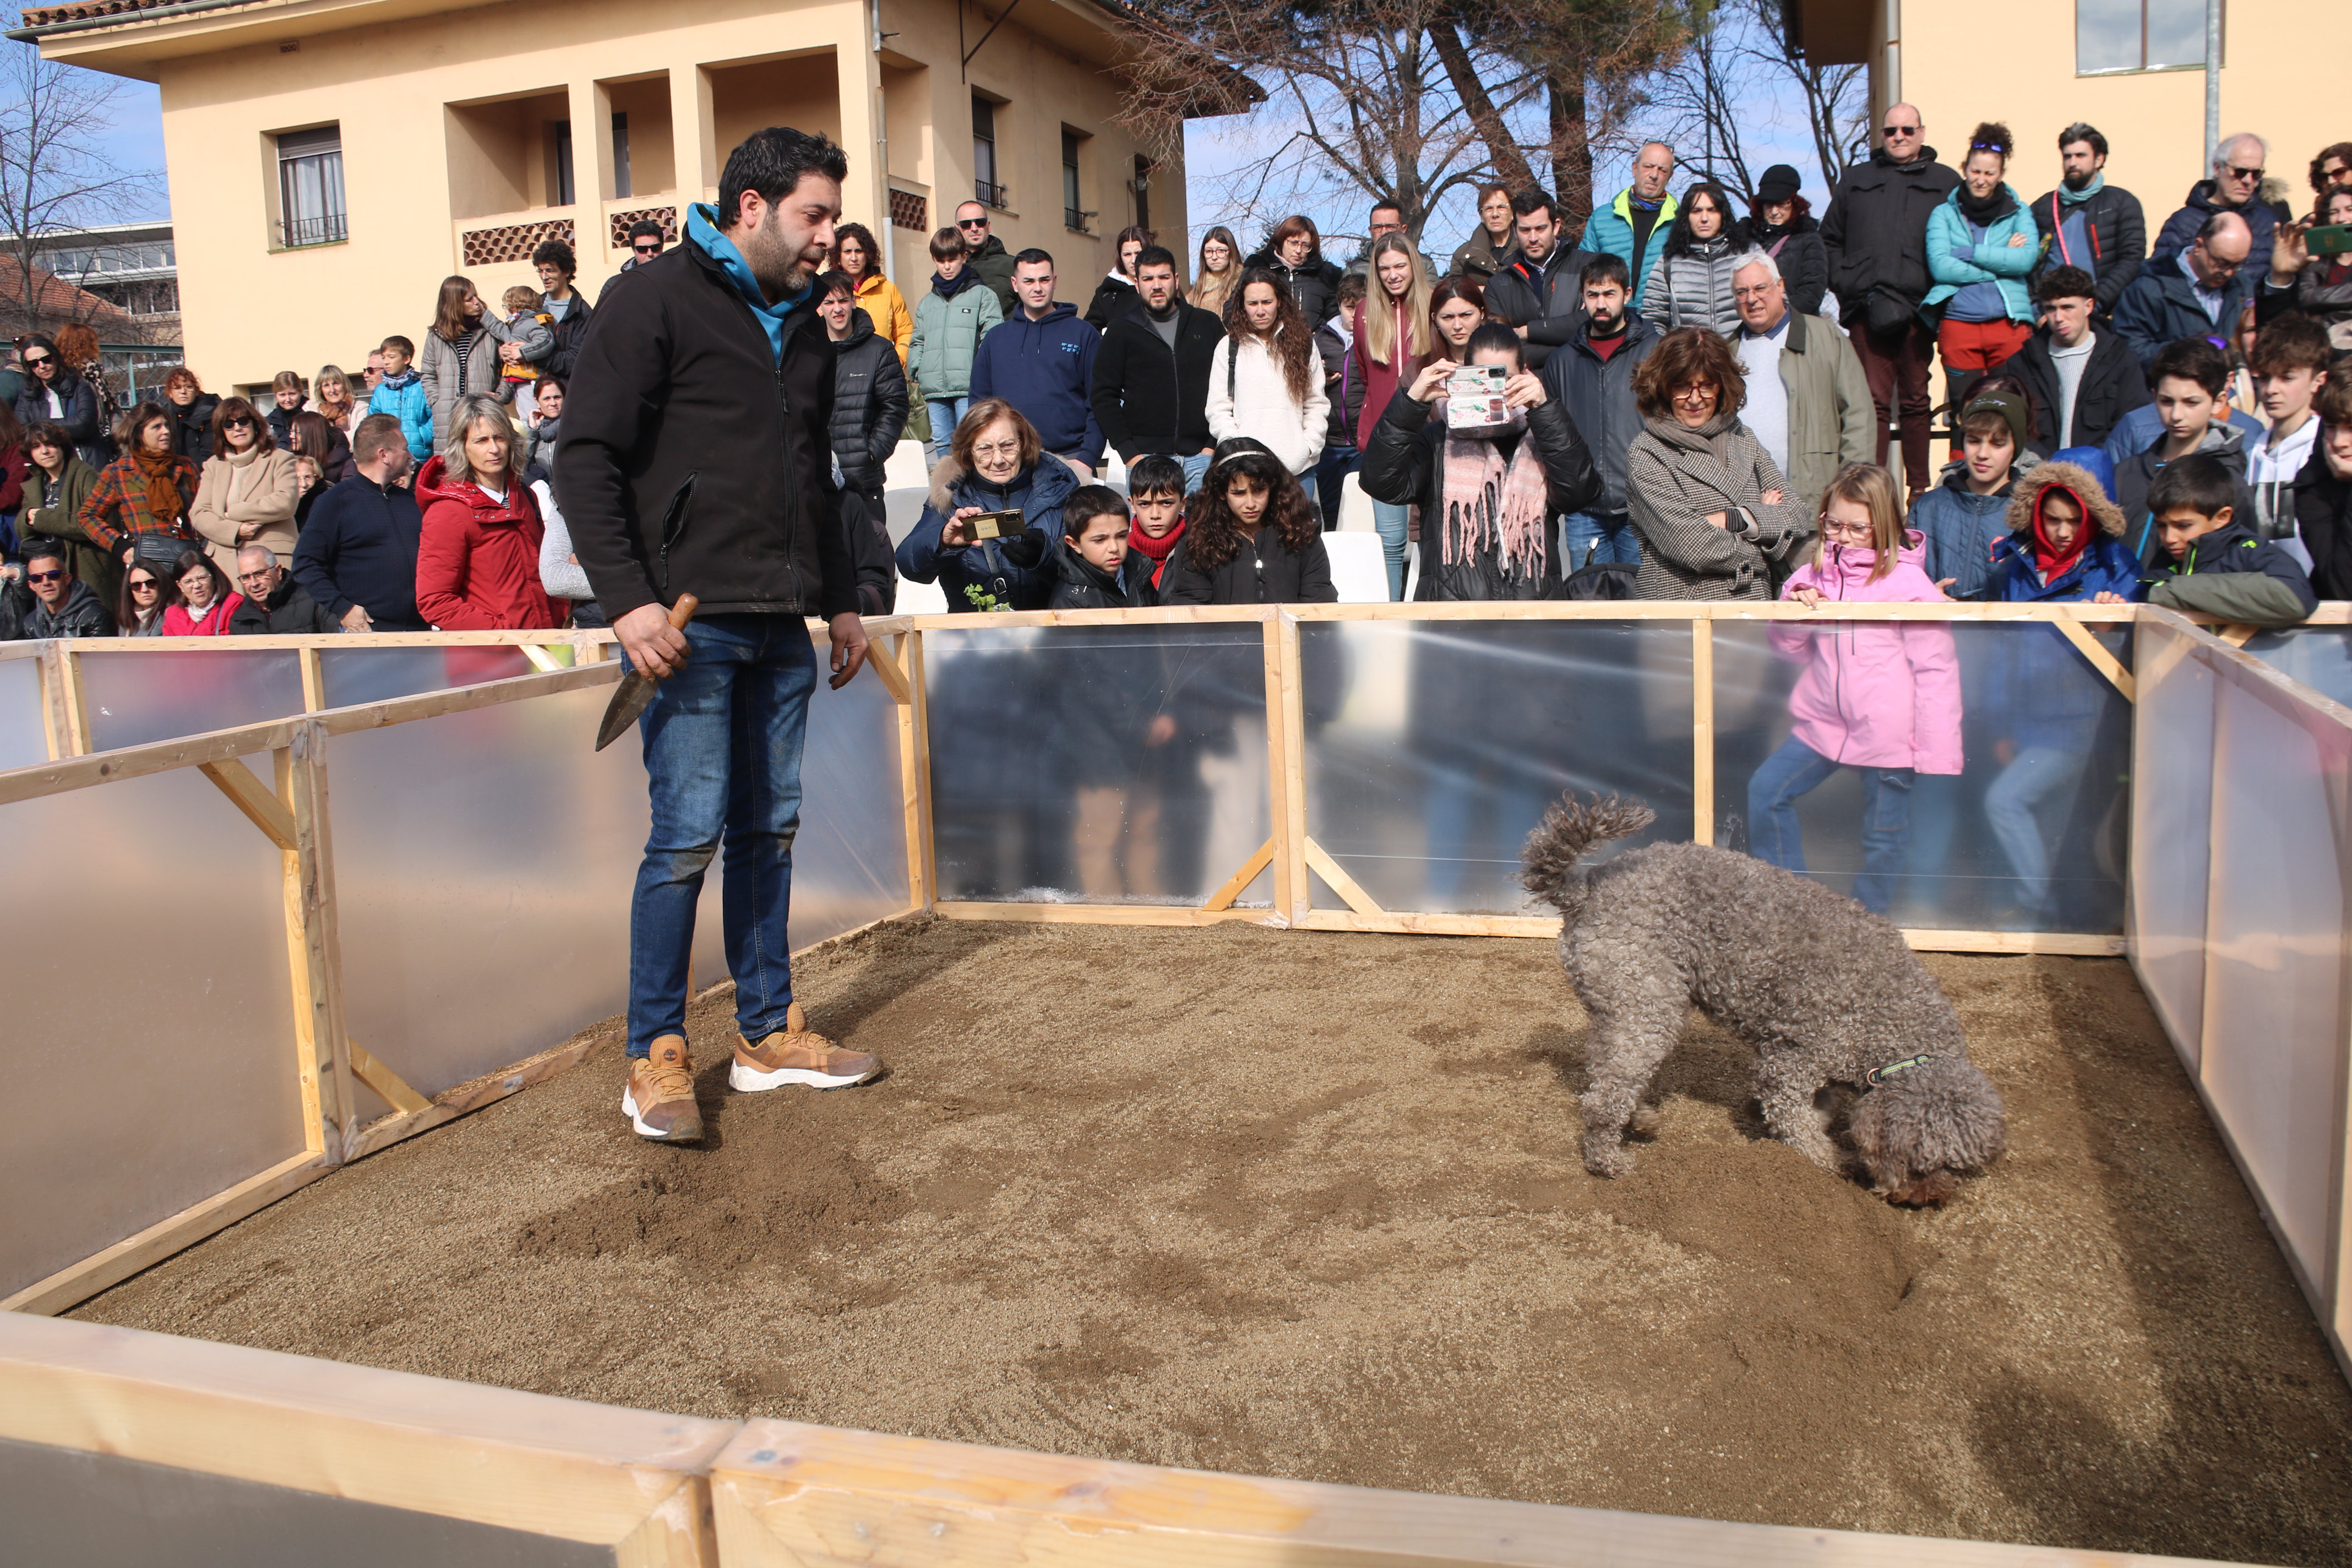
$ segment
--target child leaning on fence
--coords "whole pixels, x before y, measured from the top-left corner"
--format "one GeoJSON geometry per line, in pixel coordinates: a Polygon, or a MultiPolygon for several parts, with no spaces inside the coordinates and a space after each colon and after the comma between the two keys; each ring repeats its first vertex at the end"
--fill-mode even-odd
{"type": "MultiPolygon", "coordinates": [[[[1864,787],[1863,870],[1855,879],[1854,897],[1874,912],[1886,912],[1902,873],[1916,775],[1961,772],[1961,690],[1951,628],[1938,622],[1879,620],[1816,624],[1776,620],[1769,636],[1777,654],[1806,665],[1790,697],[1792,735],[1755,773],[1748,785],[1750,847],[1756,857],[1801,873],[1806,869],[1795,803],[1844,767],[1859,771],[1864,787]]],[[[1781,596],[1816,608],[1838,602],[1941,603],[1946,597],[1923,571],[1921,536],[1904,529],[1892,476],[1876,466],[1854,463],[1841,468],[1824,492],[1815,558],[1791,574],[1781,596]]]]}

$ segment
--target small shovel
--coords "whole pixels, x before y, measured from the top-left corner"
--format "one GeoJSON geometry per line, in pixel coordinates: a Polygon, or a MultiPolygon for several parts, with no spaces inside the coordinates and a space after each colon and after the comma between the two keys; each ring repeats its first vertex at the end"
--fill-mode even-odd
{"type": "MultiPolygon", "coordinates": [[[[610,700],[600,725],[594,749],[600,752],[629,729],[656,693],[657,679],[633,666],[625,675],[610,700]]],[[[699,608],[697,595],[683,593],[667,615],[670,626],[682,632],[699,608]]]]}

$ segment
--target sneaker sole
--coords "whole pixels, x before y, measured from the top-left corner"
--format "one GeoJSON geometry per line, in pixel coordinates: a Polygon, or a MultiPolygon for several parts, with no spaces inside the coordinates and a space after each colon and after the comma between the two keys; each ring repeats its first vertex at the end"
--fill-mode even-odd
{"type": "Polygon", "coordinates": [[[692,1131],[666,1131],[652,1127],[639,1117],[632,1094],[625,1089],[621,1106],[636,1134],[649,1141],[687,1142],[698,1141],[702,1134],[698,1126],[692,1131]]]}
{"type": "Polygon", "coordinates": [[[835,1075],[821,1073],[814,1069],[784,1068],[764,1070],[748,1067],[740,1061],[730,1064],[729,1080],[730,1089],[740,1092],[760,1092],[782,1087],[799,1085],[825,1089],[850,1086],[867,1081],[880,1071],[879,1064],[866,1072],[854,1075],[835,1075]]]}

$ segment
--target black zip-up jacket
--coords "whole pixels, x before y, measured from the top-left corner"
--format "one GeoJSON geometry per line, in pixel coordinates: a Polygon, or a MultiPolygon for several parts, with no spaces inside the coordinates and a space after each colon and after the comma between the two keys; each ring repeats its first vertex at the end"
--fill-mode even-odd
{"type": "Polygon", "coordinates": [[[1919,157],[1909,163],[1895,163],[1881,147],[1865,162],[1849,167],[1821,221],[1831,289],[1839,298],[1843,321],[1851,324],[1863,317],[1872,288],[1884,288],[1916,307],[1933,285],[1927,263],[1927,226],[1930,215],[1961,182],[1956,171],[1937,162],[1934,147],[1923,147],[1919,157]]]}
{"type": "MultiPolygon", "coordinates": [[[[593,312],[586,298],[574,288],[572,302],[562,318],[553,324],[554,342],[549,358],[541,367],[543,373],[565,380],[568,385],[576,367],[580,349],[586,337],[593,312]]],[[[548,310],[546,297],[542,294],[540,309],[548,310]]],[[[677,248],[688,247],[682,243],[677,248]]]]}
{"type": "Polygon", "coordinates": [[[1606,361],[1591,346],[1589,323],[1548,361],[1540,376],[1550,397],[1560,403],[1595,460],[1601,481],[1601,490],[1591,507],[1611,514],[1626,512],[1627,456],[1632,441],[1644,431],[1633,391],[1634,374],[1662,337],[1654,324],[1632,312],[1629,305],[1624,336],[1620,345],[1606,361]]]}
{"type": "Polygon", "coordinates": [[[1286,281],[1306,319],[1311,322],[1328,321],[1337,309],[1337,289],[1343,277],[1342,268],[1323,258],[1318,246],[1297,268],[1282,259],[1269,245],[1244,259],[1244,269],[1263,268],[1286,281]]]}
{"type": "MultiPolygon", "coordinates": [[[[2111,328],[2094,328],[2094,345],[2078,385],[2071,437],[2074,446],[2103,446],[2124,416],[2151,401],[2143,370],[2129,344],[2111,328]]],[[[2063,405],[2061,383],[2051,353],[2051,335],[2047,328],[2037,328],[2021,350],[1997,368],[2021,377],[2032,394],[2034,424],[2032,449],[2046,459],[2058,450],[2063,405]]]]}
{"type": "Polygon", "coordinates": [[[1528,327],[1522,359],[1530,371],[1540,371],[1554,349],[1569,342],[1581,331],[1588,317],[1581,301],[1580,275],[1583,266],[1601,254],[1572,248],[1562,240],[1540,265],[1523,256],[1493,275],[1486,290],[1488,316],[1506,324],[1528,327]]]}
{"type": "Polygon", "coordinates": [[[899,441],[908,416],[908,386],[893,342],[877,335],[868,314],[862,308],[852,310],[848,338],[832,345],[835,356],[835,401],[831,423],[831,447],[850,488],[863,492],[883,488],[886,465],[899,441]]]}
{"type": "Polygon", "coordinates": [[[88,584],[77,578],[70,583],[64,604],[54,613],[27,592],[30,602],[23,614],[20,636],[26,639],[113,637],[119,634],[114,619],[88,584]]]}
{"type": "MultiPolygon", "coordinates": [[[[1562,575],[1551,522],[1556,517],[1588,507],[1601,492],[1601,479],[1564,405],[1555,397],[1527,410],[1527,426],[1517,442],[1534,441],[1543,466],[1547,489],[1544,559],[1531,574],[1517,575],[1505,570],[1496,543],[1450,565],[1443,558],[1445,424],[1431,417],[1435,405],[1418,402],[1401,387],[1375,426],[1360,475],[1365,494],[1379,501],[1422,507],[1424,562],[1415,595],[1419,601],[1530,601],[1560,597],[1562,575]]],[[[1515,443],[1505,459],[1517,455],[1515,443]]]]}
{"type": "Polygon", "coordinates": [[[2147,257],[2147,244],[2143,204],[2128,191],[2105,184],[2076,207],[2064,205],[2056,187],[2035,199],[2031,209],[2046,247],[2029,281],[2037,280],[2044,269],[2071,264],[2094,274],[2096,313],[2103,318],[2110,315],[2120,294],[2138,272],[2147,257]],[[2078,212],[2083,215],[2090,238],[2090,255],[2074,256],[2061,245],[2061,231],[2067,218],[2078,212]]]}
{"type": "Polygon", "coordinates": [[[1780,246],[1773,257],[1786,285],[1788,308],[1796,313],[1820,316],[1828,286],[1828,262],[1820,223],[1807,213],[1798,213],[1786,227],[1765,235],[1761,219],[1754,216],[1739,220],[1734,230],[1734,249],[1771,249],[1776,245],[1780,246]]]}
{"type": "Polygon", "coordinates": [[[1328,555],[1320,532],[1312,537],[1305,552],[1295,554],[1283,546],[1278,533],[1270,526],[1260,529],[1232,560],[1209,572],[1194,567],[1190,560],[1190,537],[1180,542],[1169,560],[1160,593],[1162,604],[1248,605],[1338,602],[1328,555]]]}
{"type": "Polygon", "coordinates": [[[338,620],[325,611],[291,574],[282,575],[278,585],[265,604],[245,595],[231,617],[228,630],[233,635],[328,634],[339,631],[338,620]]]}
{"type": "Polygon", "coordinates": [[[579,352],[578,374],[565,403],[552,484],[597,601],[614,621],[647,604],[673,605],[680,593],[697,594],[703,612],[831,616],[857,610],[856,583],[831,480],[830,445],[835,362],[823,322],[813,309],[794,313],[786,328],[781,364],[759,320],[719,262],[690,238],[637,268],[630,288],[616,290],[579,352]],[[676,525],[665,551],[665,523],[676,525]]]}
{"type": "Polygon", "coordinates": [[[1129,463],[1147,453],[1184,457],[1213,447],[1205,413],[1213,356],[1224,333],[1218,315],[1177,300],[1178,331],[1174,354],[1148,321],[1146,308],[1139,302],[1112,322],[1097,352],[1091,394],[1097,426],[1109,445],[1129,463]]]}
{"type": "Polygon", "coordinates": [[[1066,536],[1051,546],[1056,582],[1047,606],[1052,609],[1109,609],[1151,607],[1159,601],[1150,579],[1155,563],[1136,552],[1124,558],[1117,577],[1085,561],[1067,542],[1066,536]]]}
{"type": "Polygon", "coordinates": [[[2308,576],[2282,545],[2262,540],[2250,525],[2234,515],[2229,524],[2192,539],[2184,556],[2177,562],[2160,553],[2162,563],[2145,576],[2152,602],[2170,607],[2200,610],[2262,626],[2295,624],[2316,609],[2318,600],[2308,576]],[[2197,580],[2257,574],[2276,586],[2229,585],[2200,593],[2193,585],[2197,580]]]}
{"type": "Polygon", "coordinates": [[[213,435],[211,422],[221,400],[217,395],[199,393],[184,409],[166,397],[161,404],[173,426],[175,451],[199,465],[212,456],[213,435]]]}
{"type": "Polygon", "coordinates": [[[2352,600],[2352,481],[2337,478],[2328,464],[2324,445],[2316,444],[2295,481],[2294,507],[2299,534],[2314,563],[2309,577],[2319,597],[2328,600],[2352,600]]]}

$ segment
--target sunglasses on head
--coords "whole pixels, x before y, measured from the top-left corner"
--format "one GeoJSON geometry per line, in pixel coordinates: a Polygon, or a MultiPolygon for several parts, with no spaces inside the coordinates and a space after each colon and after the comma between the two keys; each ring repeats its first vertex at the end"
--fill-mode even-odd
{"type": "Polygon", "coordinates": [[[53,570],[46,572],[27,572],[27,580],[32,583],[56,582],[62,579],[65,574],[61,570],[53,570]]]}

